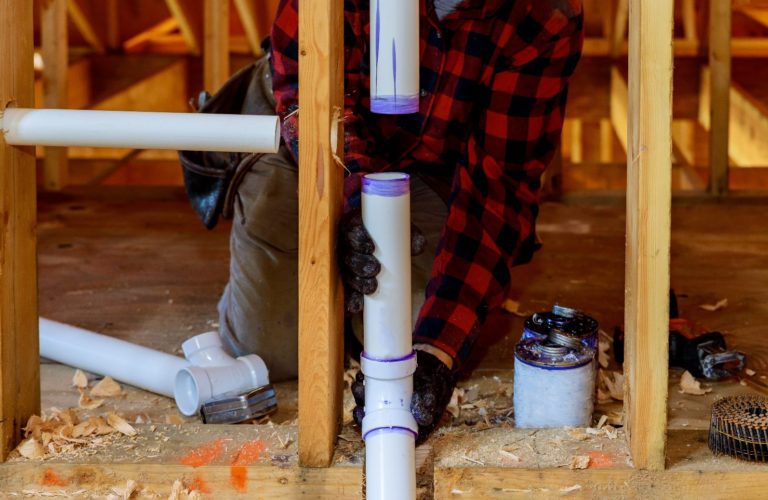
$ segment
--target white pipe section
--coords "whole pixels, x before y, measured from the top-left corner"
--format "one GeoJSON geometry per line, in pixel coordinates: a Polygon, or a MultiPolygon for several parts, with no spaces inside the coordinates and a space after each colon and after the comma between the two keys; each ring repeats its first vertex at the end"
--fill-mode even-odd
{"type": "Polygon", "coordinates": [[[418,428],[410,410],[412,391],[412,376],[416,367],[416,356],[412,349],[411,328],[410,198],[409,175],[401,173],[368,174],[363,178],[362,199],[363,222],[375,244],[375,256],[381,264],[377,291],[364,298],[364,352],[361,358],[361,369],[365,376],[365,414],[362,431],[366,446],[366,497],[370,500],[403,499],[415,499],[416,491],[415,462],[415,444],[418,428]]]}
{"type": "Polygon", "coordinates": [[[115,379],[146,390],[170,397],[174,396],[174,382],[177,373],[190,364],[185,359],[62,323],[39,318],[40,354],[46,358],[93,373],[110,376],[115,379]]]}
{"type": "Polygon", "coordinates": [[[274,153],[278,151],[280,139],[278,116],[212,114],[204,113],[172,113],[45,109],[7,108],[0,115],[0,124],[7,143],[12,145],[73,146],[92,147],[234,152],[253,153],[274,153]]]}
{"type": "Polygon", "coordinates": [[[219,335],[215,332],[209,332],[188,340],[181,346],[185,356],[192,364],[179,371],[175,378],[175,401],[180,411],[186,415],[196,414],[204,403],[215,399],[242,394],[250,390],[269,384],[268,369],[262,359],[255,355],[248,355],[235,359],[225,352],[219,335]]]}
{"type": "Polygon", "coordinates": [[[228,396],[241,394],[256,388],[269,384],[267,366],[257,355],[244,356],[236,359],[227,354],[217,333],[209,332],[189,339],[182,346],[186,359],[72,326],[46,319],[39,318],[40,352],[43,357],[97,374],[108,376],[125,383],[169,397],[174,397],[181,413],[188,416],[196,414],[204,403],[228,396]]]}
{"type": "Polygon", "coordinates": [[[370,69],[371,109],[374,113],[389,114],[405,114],[419,112],[419,73],[420,69],[419,58],[419,0],[372,0],[370,4],[370,69]]]}

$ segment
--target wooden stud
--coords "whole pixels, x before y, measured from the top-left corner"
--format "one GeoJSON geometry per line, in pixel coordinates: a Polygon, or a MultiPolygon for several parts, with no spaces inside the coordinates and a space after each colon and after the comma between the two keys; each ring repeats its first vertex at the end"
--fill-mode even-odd
{"type": "Polygon", "coordinates": [[[77,0],[68,0],[67,6],[69,15],[73,23],[86,41],[95,51],[102,54],[105,53],[105,44],[102,37],[96,29],[91,13],[77,0]]]}
{"type": "Polygon", "coordinates": [[[729,129],[731,70],[731,0],[710,0],[709,35],[710,97],[710,179],[708,189],[712,195],[721,195],[727,192],[728,187],[729,129]]]}
{"type": "MultiPolygon", "coordinates": [[[[68,48],[67,25],[67,0],[52,0],[42,3],[41,26],[41,36],[42,54],[44,63],[43,76],[43,106],[47,108],[68,108],[68,48]]],[[[43,185],[46,190],[59,190],[65,187],[68,181],[68,166],[67,147],[46,147],[43,162],[43,185]]]]}
{"type": "Polygon", "coordinates": [[[177,20],[181,32],[190,53],[196,55],[200,55],[202,43],[202,3],[189,0],[166,0],[167,6],[173,16],[177,20]]]}
{"type": "Polygon", "coordinates": [[[626,353],[624,367],[626,384],[625,413],[632,457],[636,467],[640,469],[660,470],[664,468],[667,424],[669,289],[670,257],[672,142],[671,144],[673,47],[673,0],[631,0],[629,20],[629,89],[627,187],[627,226],[625,300],[626,353]]]}
{"type": "Polygon", "coordinates": [[[120,16],[120,12],[118,0],[106,0],[106,40],[107,46],[111,52],[119,51],[121,47],[120,16]]]}
{"type": "Polygon", "coordinates": [[[340,422],[342,402],[343,292],[336,263],[336,232],[343,202],[343,168],[334,159],[343,155],[343,128],[340,119],[343,108],[343,0],[314,0],[302,3],[299,18],[299,128],[301,132],[299,174],[299,458],[302,465],[312,467],[326,467],[331,463],[340,422]]]}
{"type": "Polygon", "coordinates": [[[204,0],[204,89],[213,94],[225,83],[229,76],[229,0],[204,0]]]}
{"type": "Polygon", "coordinates": [[[260,57],[264,54],[261,48],[261,36],[258,29],[257,18],[255,11],[254,0],[233,0],[245,32],[252,54],[256,57],[260,57]]]}
{"type": "MultiPolygon", "coordinates": [[[[40,380],[38,334],[36,229],[36,181],[34,147],[10,147],[0,138],[0,460],[4,460],[22,437],[22,430],[30,416],[40,411],[40,380]]],[[[20,107],[33,107],[33,3],[27,0],[0,0],[0,11],[8,20],[0,31],[0,112],[10,104],[20,107]]]]}
{"type": "Polygon", "coordinates": [[[683,29],[685,40],[695,43],[698,43],[698,36],[695,0],[682,0],[682,15],[683,29]]]}
{"type": "Polygon", "coordinates": [[[628,110],[627,112],[628,102],[628,90],[627,83],[617,67],[613,66],[611,69],[610,92],[610,118],[615,132],[624,150],[627,151],[628,110]]]}
{"type": "Polygon", "coordinates": [[[628,17],[629,13],[628,6],[628,0],[617,0],[615,15],[615,25],[612,34],[612,41],[610,49],[610,56],[616,58],[620,56],[624,47],[628,24],[628,17]]]}
{"type": "Polygon", "coordinates": [[[601,163],[613,163],[613,132],[612,121],[609,119],[600,119],[600,142],[599,146],[600,160],[601,163]]]}
{"type": "Polygon", "coordinates": [[[571,163],[581,163],[583,160],[583,146],[582,137],[583,123],[581,119],[575,118],[571,120],[570,143],[570,157],[571,163]]]}

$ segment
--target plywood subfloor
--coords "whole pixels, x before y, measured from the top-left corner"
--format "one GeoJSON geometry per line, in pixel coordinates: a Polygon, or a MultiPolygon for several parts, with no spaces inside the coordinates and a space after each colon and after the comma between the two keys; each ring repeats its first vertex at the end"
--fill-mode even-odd
{"type": "MultiPolygon", "coordinates": [[[[227,276],[227,224],[209,233],[198,223],[181,191],[174,189],[103,189],[43,196],[40,202],[40,290],[42,315],[178,355],[181,342],[192,335],[213,329],[217,325],[216,303],[227,276]]],[[[677,203],[673,210],[672,283],[678,293],[682,315],[725,333],[732,346],[745,351],[758,377],[768,374],[768,345],[764,326],[768,318],[768,201],[677,203]],[[706,312],[697,306],[728,298],[729,306],[717,312],[706,312]]],[[[512,428],[511,392],[513,349],[522,327],[522,317],[504,313],[492,318],[479,341],[460,386],[467,389],[477,385],[476,399],[483,401],[484,413],[478,407],[465,409],[457,416],[445,416],[442,428],[428,444],[427,453],[445,470],[483,465],[529,469],[562,467],[573,454],[596,454],[592,464],[606,463],[614,470],[629,466],[625,441],[596,437],[584,441],[560,430],[534,432],[512,428]],[[509,464],[499,447],[515,445],[521,463],[509,464]]],[[[624,208],[622,203],[595,205],[582,203],[543,205],[538,229],[545,246],[532,264],[514,270],[512,296],[524,313],[543,310],[558,302],[589,311],[608,332],[622,322],[624,259],[624,208]]],[[[752,391],[733,382],[712,383],[713,392],[705,397],[681,395],[675,390],[678,373],[674,372],[670,382],[670,427],[677,430],[670,437],[670,467],[703,468],[740,467],[740,463],[711,457],[702,440],[712,399],[723,395],[752,391]]],[[[129,418],[162,425],[176,411],[169,400],[130,388],[125,398],[107,401],[101,410],[116,410],[129,418]]],[[[76,406],[77,393],[69,384],[73,369],[49,363],[43,366],[43,408],[76,406]]],[[[291,430],[296,408],[295,383],[279,385],[281,411],[266,425],[240,427],[259,433],[291,430]]],[[[340,441],[338,465],[359,465],[360,442],[355,430],[346,426],[340,441]]],[[[620,411],[620,402],[598,408],[598,414],[620,411]]],[[[214,430],[196,431],[184,424],[178,429],[183,435],[214,430]]]]}

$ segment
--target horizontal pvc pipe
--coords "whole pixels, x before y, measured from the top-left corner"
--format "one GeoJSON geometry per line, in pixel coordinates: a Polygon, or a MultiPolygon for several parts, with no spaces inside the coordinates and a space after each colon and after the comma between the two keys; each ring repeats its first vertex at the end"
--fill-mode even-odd
{"type": "Polygon", "coordinates": [[[362,429],[366,445],[366,497],[370,500],[403,499],[415,499],[415,440],[418,428],[410,410],[413,387],[412,376],[416,367],[416,356],[412,349],[411,326],[410,194],[410,179],[406,173],[378,173],[365,176],[362,182],[362,207],[363,221],[375,245],[374,254],[381,264],[377,291],[364,297],[364,343],[365,351],[361,357],[361,367],[365,377],[365,414],[362,429]]]}
{"type": "Polygon", "coordinates": [[[256,153],[276,153],[279,147],[280,138],[278,116],[212,114],[204,113],[172,113],[12,108],[7,108],[2,113],[1,126],[7,143],[13,145],[40,145],[44,146],[125,148],[140,149],[159,149],[256,153]]]}
{"type": "Polygon", "coordinates": [[[110,376],[115,379],[143,389],[173,398],[175,377],[178,372],[190,364],[183,358],[158,351],[62,323],[40,318],[39,322],[40,352],[43,357],[96,374],[110,376]]]}
{"type": "Polygon", "coordinates": [[[419,0],[372,0],[370,6],[370,68],[371,109],[374,113],[389,114],[405,114],[419,112],[419,73],[420,69],[419,56],[420,45],[419,34],[419,0]]]}

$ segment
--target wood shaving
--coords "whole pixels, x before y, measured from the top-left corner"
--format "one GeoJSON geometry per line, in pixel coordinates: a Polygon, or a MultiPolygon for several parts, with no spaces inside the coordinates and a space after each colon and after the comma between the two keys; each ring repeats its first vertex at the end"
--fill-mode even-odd
{"type": "Polygon", "coordinates": [[[37,459],[45,457],[45,450],[41,443],[34,438],[30,438],[25,440],[19,445],[17,449],[21,455],[25,458],[32,459],[37,459]]]}
{"type": "Polygon", "coordinates": [[[598,354],[598,363],[602,368],[607,369],[610,361],[609,352],[611,348],[611,344],[606,341],[600,340],[598,344],[599,351],[598,354]]]}
{"type": "Polygon", "coordinates": [[[698,305],[702,309],[711,312],[715,312],[728,306],[728,300],[729,299],[725,298],[714,304],[704,304],[698,305]]]}
{"type": "Polygon", "coordinates": [[[679,393],[681,394],[698,395],[704,395],[712,391],[710,388],[704,389],[701,388],[700,382],[695,379],[688,371],[685,371],[682,376],[679,384],[680,388],[679,393]]]}
{"type": "Polygon", "coordinates": [[[606,423],[608,419],[608,416],[606,415],[602,415],[598,422],[597,426],[595,427],[598,429],[602,429],[602,428],[606,423]]]}
{"type": "Polygon", "coordinates": [[[610,425],[606,425],[601,429],[604,430],[605,434],[608,438],[609,439],[613,440],[618,438],[618,429],[617,429],[610,425]]]}
{"type": "Polygon", "coordinates": [[[129,500],[136,490],[137,488],[137,484],[135,480],[129,479],[124,487],[116,487],[112,488],[112,492],[121,500],[129,500]]]}
{"type": "Polygon", "coordinates": [[[502,306],[504,310],[516,316],[524,318],[530,316],[530,312],[522,311],[520,308],[520,303],[511,299],[507,299],[502,306]]]}
{"type": "Polygon", "coordinates": [[[576,484],[568,487],[561,488],[559,491],[561,495],[565,495],[578,491],[582,489],[581,485],[576,484]]]}
{"type": "Polygon", "coordinates": [[[88,379],[85,373],[81,369],[77,369],[74,374],[72,380],[72,385],[80,389],[84,389],[88,387],[88,379]]]}
{"type": "Polygon", "coordinates": [[[96,384],[90,392],[90,397],[116,397],[122,395],[122,389],[119,383],[115,382],[111,377],[107,376],[96,384]]]}
{"type": "Polygon", "coordinates": [[[584,430],[580,429],[573,428],[566,430],[570,437],[578,441],[584,441],[589,439],[588,433],[589,435],[590,427],[584,430]]]}
{"type": "Polygon", "coordinates": [[[500,448],[502,449],[499,449],[499,453],[506,458],[510,459],[514,462],[520,462],[520,460],[519,456],[504,449],[505,448],[500,448]]]}
{"type": "Polygon", "coordinates": [[[127,422],[115,413],[109,413],[107,417],[107,423],[119,432],[125,435],[129,436],[133,436],[137,435],[137,431],[127,422]]]}
{"type": "Polygon", "coordinates": [[[184,489],[182,481],[177,478],[173,483],[171,491],[169,495],[168,500],[181,500],[182,493],[186,493],[185,489],[184,489]]]}
{"type": "Polygon", "coordinates": [[[78,406],[83,409],[90,410],[95,409],[99,407],[104,403],[104,399],[93,399],[85,393],[84,389],[80,389],[80,397],[78,402],[78,406]]]}
{"type": "Polygon", "coordinates": [[[463,455],[462,458],[463,459],[481,466],[485,466],[485,463],[479,460],[473,459],[467,456],[468,455],[463,455]]]}
{"type": "Polygon", "coordinates": [[[578,470],[587,469],[589,465],[590,461],[590,456],[573,456],[569,465],[569,469],[574,470],[578,470]]]}
{"type": "Polygon", "coordinates": [[[449,403],[446,409],[454,418],[458,418],[460,415],[459,401],[463,396],[464,390],[460,388],[456,387],[453,392],[449,403]]]}
{"type": "Polygon", "coordinates": [[[279,434],[277,438],[279,442],[282,449],[287,449],[289,445],[293,442],[292,438],[290,436],[286,436],[284,440],[279,434]]]}
{"type": "MultiPolygon", "coordinates": [[[[756,373],[755,371],[749,368],[746,368],[745,371],[746,375],[747,375],[751,377],[755,375],[756,373]]],[[[762,376],[761,378],[763,378],[762,376]]]]}
{"type": "Polygon", "coordinates": [[[601,372],[602,379],[611,397],[616,400],[623,401],[624,395],[624,375],[620,372],[609,372],[609,376],[604,373],[606,372],[601,372]]]}

